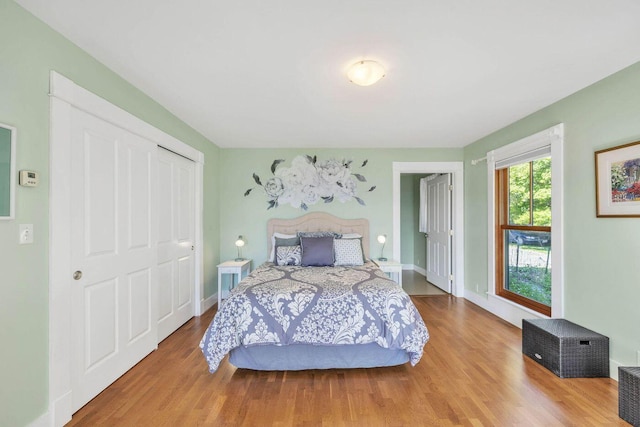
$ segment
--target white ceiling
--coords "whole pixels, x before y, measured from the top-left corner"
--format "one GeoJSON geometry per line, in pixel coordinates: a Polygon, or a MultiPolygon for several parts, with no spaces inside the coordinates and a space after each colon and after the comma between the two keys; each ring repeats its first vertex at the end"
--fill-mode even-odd
{"type": "Polygon", "coordinates": [[[253,0],[233,1],[199,0],[15,0],[21,5],[221,147],[461,147],[640,60],[640,0],[320,0],[253,0]],[[346,79],[346,67],[360,59],[376,59],[387,68],[386,77],[371,87],[358,87],[346,79]]]}

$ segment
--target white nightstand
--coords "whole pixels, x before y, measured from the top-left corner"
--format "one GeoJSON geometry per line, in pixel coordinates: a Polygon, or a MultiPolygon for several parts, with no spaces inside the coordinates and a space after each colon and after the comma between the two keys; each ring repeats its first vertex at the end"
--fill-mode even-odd
{"type": "Polygon", "coordinates": [[[229,291],[251,272],[251,260],[248,259],[240,261],[227,261],[222,263],[217,266],[218,272],[218,310],[220,309],[222,300],[222,279],[223,275],[228,274],[232,275],[232,281],[229,287],[229,291]]]}
{"type": "Polygon", "coordinates": [[[377,259],[372,260],[378,265],[383,272],[387,273],[388,276],[402,287],[402,265],[400,262],[393,260],[381,261],[377,259]]]}

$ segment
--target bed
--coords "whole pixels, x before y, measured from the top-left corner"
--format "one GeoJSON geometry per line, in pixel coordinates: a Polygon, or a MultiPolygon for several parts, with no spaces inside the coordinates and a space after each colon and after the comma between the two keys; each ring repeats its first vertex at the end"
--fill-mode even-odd
{"type": "Polygon", "coordinates": [[[316,212],[292,219],[270,219],[267,226],[269,260],[257,268],[233,289],[218,311],[201,340],[200,347],[212,373],[216,371],[225,356],[229,353],[229,362],[236,367],[257,370],[292,370],[346,368],[366,368],[418,363],[429,338],[428,330],[409,296],[368,258],[369,226],[367,219],[341,219],[326,213],[316,212]]]}

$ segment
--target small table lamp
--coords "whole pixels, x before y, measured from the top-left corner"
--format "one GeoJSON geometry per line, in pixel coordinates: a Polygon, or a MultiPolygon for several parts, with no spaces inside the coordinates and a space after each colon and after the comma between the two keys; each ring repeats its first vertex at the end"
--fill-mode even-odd
{"type": "Polygon", "coordinates": [[[381,256],[377,259],[380,261],[387,261],[387,258],[385,258],[383,253],[386,240],[386,235],[378,235],[377,239],[380,244],[381,242],[382,246],[381,251],[381,256]]]}
{"type": "Polygon", "coordinates": [[[238,252],[238,257],[234,260],[237,261],[243,261],[244,259],[241,255],[241,246],[242,248],[245,244],[245,240],[244,242],[242,235],[239,235],[237,240],[235,242],[238,252]]]}

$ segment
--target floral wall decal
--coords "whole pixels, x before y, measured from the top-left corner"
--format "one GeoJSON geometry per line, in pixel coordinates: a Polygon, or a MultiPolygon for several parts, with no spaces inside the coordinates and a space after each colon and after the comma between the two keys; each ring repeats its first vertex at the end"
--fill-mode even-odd
{"type": "MultiPolygon", "coordinates": [[[[267,197],[268,209],[277,207],[281,204],[289,204],[296,208],[307,210],[309,206],[319,202],[330,203],[337,199],[343,203],[354,199],[364,207],[365,203],[357,194],[357,182],[366,182],[366,178],[362,174],[352,172],[352,160],[345,160],[339,161],[333,158],[319,162],[316,156],[302,155],[294,158],[289,167],[279,166],[286,160],[282,159],[274,160],[271,166],[272,176],[264,184],[257,174],[253,172],[253,179],[258,186],[262,187],[267,197]]],[[[249,195],[255,187],[251,187],[244,193],[245,197],[249,195]]],[[[365,160],[360,167],[364,168],[369,160],[365,160]]],[[[368,191],[373,191],[377,187],[371,186],[368,191]]]]}

